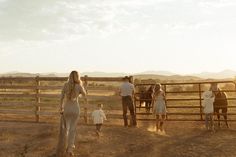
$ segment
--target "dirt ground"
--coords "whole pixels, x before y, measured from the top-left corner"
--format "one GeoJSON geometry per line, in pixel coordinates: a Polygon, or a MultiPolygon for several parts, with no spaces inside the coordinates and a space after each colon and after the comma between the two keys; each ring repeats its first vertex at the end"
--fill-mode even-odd
{"type": "MultiPolygon", "coordinates": [[[[194,123],[188,122],[166,122],[166,135],[159,135],[153,132],[153,122],[139,123],[139,128],[124,128],[121,123],[113,125],[115,123],[108,122],[103,128],[103,136],[99,138],[95,136],[94,130],[94,126],[78,125],[78,134],[76,142],[76,153],[78,157],[236,157],[236,134],[235,125],[231,123],[231,129],[222,128],[217,130],[216,133],[212,133],[205,131],[203,123],[195,122],[194,123]]],[[[58,123],[44,123],[22,122],[12,122],[0,121],[0,157],[55,157],[55,148],[57,143],[58,123]]]]}

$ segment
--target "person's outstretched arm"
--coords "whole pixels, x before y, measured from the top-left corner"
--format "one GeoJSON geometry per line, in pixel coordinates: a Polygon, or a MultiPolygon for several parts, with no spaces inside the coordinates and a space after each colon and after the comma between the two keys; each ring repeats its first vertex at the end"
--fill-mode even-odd
{"type": "Polygon", "coordinates": [[[59,108],[61,109],[59,109],[62,114],[64,110],[63,102],[64,102],[65,95],[65,91],[66,83],[63,87],[63,88],[61,92],[60,104],[59,108]]]}
{"type": "Polygon", "coordinates": [[[79,85],[80,94],[82,95],[86,104],[88,104],[87,96],[87,92],[86,91],[82,85],[79,85]]]}
{"type": "Polygon", "coordinates": [[[102,118],[103,116],[104,120],[107,120],[106,116],[103,110],[102,112],[102,118]]]}
{"type": "Polygon", "coordinates": [[[163,99],[166,100],[166,95],[164,91],[162,91],[163,99]]]}

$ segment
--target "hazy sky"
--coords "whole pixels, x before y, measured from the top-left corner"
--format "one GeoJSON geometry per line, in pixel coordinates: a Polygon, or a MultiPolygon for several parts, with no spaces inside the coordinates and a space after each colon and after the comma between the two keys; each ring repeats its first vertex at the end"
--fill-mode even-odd
{"type": "Polygon", "coordinates": [[[34,72],[67,72],[74,69],[81,71],[134,72],[139,72],[149,70],[167,70],[179,73],[195,73],[203,71],[220,71],[226,69],[236,70],[236,0],[0,0],[0,73],[11,71],[34,72]]]}

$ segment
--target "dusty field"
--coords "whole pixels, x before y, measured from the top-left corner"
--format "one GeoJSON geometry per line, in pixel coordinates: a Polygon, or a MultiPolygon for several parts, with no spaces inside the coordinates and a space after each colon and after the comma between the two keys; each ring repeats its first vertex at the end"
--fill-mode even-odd
{"type": "MultiPolygon", "coordinates": [[[[93,126],[78,125],[78,135],[76,143],[76,152],[79,157],[235,157],[236,155],[236,134],[235,125],[231,124],[231,129],[218,129],[216,133],[213,134],[205,131],[203,123],[195,123],[187,122],[183,123],[177,122],[168,122],[166,125],[166,129],[167,135],[162,136],[152,132],[153,126],[151,122],[139,124],[139,128],[124,128],[119,124],[106,124],[103,128],[103,136],[99,140],[95,135],[93,126]]],[[[8,122],[0,121],[0,157],[55,157],[55,147],[57,142],[58,124],[56,123],[45,123],[17,122],[8,122]]]]}

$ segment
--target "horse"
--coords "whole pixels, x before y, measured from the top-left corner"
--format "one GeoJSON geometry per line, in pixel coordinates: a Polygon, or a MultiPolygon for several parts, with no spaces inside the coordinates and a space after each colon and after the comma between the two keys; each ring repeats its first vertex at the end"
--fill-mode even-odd
{"type": "Polygon", "coordinates": [[[225,122],[227,128],[229,128],[228,121],[227,112],[228,114],[228,104],[227,97],[226,93],[221,91],[221,89],[217,87],[217,84],[216,84],[212,86],[212,89],[214,93],[215,97],[214,108],[214,112],[217,116],[218,121],[218,125],[219,127],[221,126],[220,119],[220,111],[221,109],[221,114],[223,115],[225,122]]]}
{"type": "Polygon", "coordinates": [[[146,91],[142,90],[139,97],[140,97],[140,109],[143,103],[145,103],[146,112],[149,113],[150,113],[151,108],[152,106],[155,89],[155,86],[150,86],[148,90],[146,91]]]}

